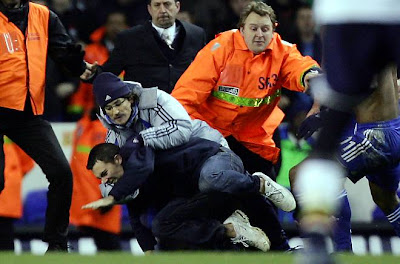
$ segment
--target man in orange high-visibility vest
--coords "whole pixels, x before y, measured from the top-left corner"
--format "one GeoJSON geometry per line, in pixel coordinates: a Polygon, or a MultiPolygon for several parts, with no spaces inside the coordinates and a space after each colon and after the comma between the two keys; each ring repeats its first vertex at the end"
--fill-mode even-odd
{"type": "Polygon", "coordinates": [[[85,52],[81,51],[81,47],[74,44],[56,14],[44,6],[24,0],[0,0],[0,124],[0,191],[4,189],[4,168],[3,135],[7,136],[27,153],[41,168],[49,182],[48,203],[43,241],[50,243],[47,250],[67,251],[67,236],[72,189],[72,174],[68,162],[54,133],[50,124],[42,118],[44,108],[46,69],[47,55],[72,75],[86,79],[90,78],[96,66],[87,63],[82,59],[85,52]]]}
{"type": "Polygon", "coordinates": [[[280,35],[274,32],[276,25],[276,17],[273,9],[264,3],[253,0],[243,11],[239,23],[240,29],[224,32],[220,34],[200,51],[193,62],[178,81],[172,93],[185,108],[192,118],[204,120],[212,127],[220,131],[227,139],[230,146],[242,159],[246,169],[253,173],[257,171],[262,171],[275,179],[273,164],[277,162],[279,155],[279,151],[273,139],[274,132],[285,116],[278,106],[282,87],[293,91],[304,92],[308,85],[308,80],[320,71],[319,64],[310,57],[301,55],[296,46],[281,39],[280,35]]]}

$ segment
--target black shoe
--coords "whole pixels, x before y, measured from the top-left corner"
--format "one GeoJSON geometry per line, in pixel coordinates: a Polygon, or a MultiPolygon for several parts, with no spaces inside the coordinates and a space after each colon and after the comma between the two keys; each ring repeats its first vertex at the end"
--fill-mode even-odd
{"type": "Polygon", "coordinates": [[[68,249],[70,248],[66,242],[64,243],[59,243],[61,242],[56,243],[52,243],[50,242],[47,249],[46,253],[68,253],[68,249]]]}

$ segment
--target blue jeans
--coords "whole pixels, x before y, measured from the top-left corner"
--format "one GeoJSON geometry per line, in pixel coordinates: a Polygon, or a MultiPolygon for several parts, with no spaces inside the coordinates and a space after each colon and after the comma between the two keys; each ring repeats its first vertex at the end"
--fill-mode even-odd
{"type": "Polygon", "coordinates": [[[200,191],[203,192],[219,191],[234,194],[255,193],[259,193],[260,183],[260,179],[256,176],[250,175],[244,168],[242,161],[232,150],[222,147],[221,148],[220,152],[209,158],[203,163],[200,173],[198,186],[200,191]]]}

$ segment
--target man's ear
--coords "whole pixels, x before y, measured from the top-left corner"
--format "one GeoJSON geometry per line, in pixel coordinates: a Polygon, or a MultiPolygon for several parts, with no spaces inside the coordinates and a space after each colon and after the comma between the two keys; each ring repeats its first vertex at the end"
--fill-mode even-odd
{"type": "Polygon", "coordinates": [[[244,33],[243,30],[244,32],[244,28],[242,25],[239,29],[240,32],[243,37],[244,33]]]}
{"type": "Polygon", "coordinates": [[[120,154],[116,154],[114,157],[114,162],[119,165],[123,164],[122,163],[122,156],[120,154]]]}

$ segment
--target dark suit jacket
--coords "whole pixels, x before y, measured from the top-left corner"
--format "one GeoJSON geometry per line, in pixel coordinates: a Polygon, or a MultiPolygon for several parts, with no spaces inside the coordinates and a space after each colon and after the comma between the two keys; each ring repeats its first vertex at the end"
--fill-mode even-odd
{"type": "Polygon", "coordinates": [[[123,31],[118,35],[114,49],[108,61],[102,67],[103,71],[111,72],[118,75],[125,70],[124,80],[140,82],[143,87],[152,87],[156,86],[160,89],[170,93],[174,87],[176,82],[194,59],[198,51],[204,47],[205,43],[205,33],[203,29],[192,24],[176,20],[177,27],[179,27],[179,32],[173,44],[175,50],[171,53],[165,43],[162,42],[156,31],[152,26],[150,21],[123,31]]]}

